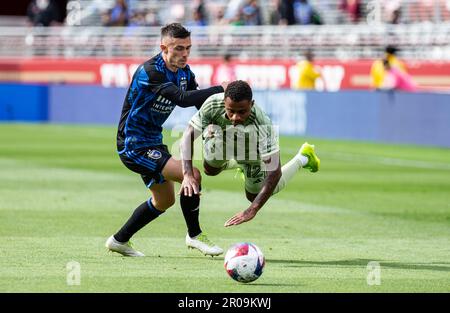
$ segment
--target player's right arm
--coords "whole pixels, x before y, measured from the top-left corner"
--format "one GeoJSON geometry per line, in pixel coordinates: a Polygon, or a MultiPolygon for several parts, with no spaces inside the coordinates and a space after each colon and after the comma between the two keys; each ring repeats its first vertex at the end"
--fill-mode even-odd
{"type": "Polygon", "coordinates": [[[180,147],[183,175],[183,180],[180,191],[179,193],[188,196],[199,193],[199,182],[195,179],[193,171],[192,157],[194,153],[194,142],[210,124],[214,124],[214,117],[217,112],[215,113],[213,106],[215,99],[218,97],[222,98],[222,95],[215,95],[206,100],[199,111],[192,117],[187,128],[184,132],[181,141],[180,147]]]}
{"type": "Polygon", "coordinates": [[[196,179],[194,175],[192,158],[194,151],[194,142],[196,138],[198,138],[201,132],[197,130],[191,125],[189,125],[183,134],[180,147],[180,151],[182,164],[183,178],[180,189],[179,194],[182,194],[186,196],[191,196],[200,192],[199,183],[196,179]]]}

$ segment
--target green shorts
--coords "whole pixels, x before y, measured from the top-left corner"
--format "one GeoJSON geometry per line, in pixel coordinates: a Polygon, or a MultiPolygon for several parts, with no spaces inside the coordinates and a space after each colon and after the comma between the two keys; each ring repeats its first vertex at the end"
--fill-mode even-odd
{"type": "MultiPolygon", "coordinates": [[[[250,193],[254,194],[258,194],[262,187],[265,179],[267,175],[267,171],[265,171],[265,166],[264,162],[260,161],[253,161],[249,162],[243,161],[238,161],[238,163],[244,171],[245,181],[245,190],[250,193]]],[[[209,160],[205,159],[205,162],[210,166],[216,168],[222,168],[229,161],[225,160],[209,160]]]]}

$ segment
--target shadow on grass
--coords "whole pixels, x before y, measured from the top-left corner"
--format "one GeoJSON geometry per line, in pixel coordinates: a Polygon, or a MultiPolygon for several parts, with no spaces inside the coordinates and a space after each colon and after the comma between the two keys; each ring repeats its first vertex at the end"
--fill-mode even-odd
{"type": "Polygon", "coordinates": [[[247,284],[240,284],[240,286],[250,286],[248,287],[255,286],[261,286],[274,287],[272,286],[281,287],[300,287],[305,285],[299,284],[292,284],[274,283],[249,283],[247,284]]]}
{"type": "Polygon", "coordinates": [[[437,263],[433,262],[429,263],[407,263],[368,259],[339,260],[337,261],[319,261],[297,260],[287,260],[269,259],[265,262],[284,264],[290,267],[306,267],[310,266],[317,267],[333,266],[356,267],[366,267],[370,261],[375,261],[379,262],[381,267],[394,268],[398,269],[419,270],[428,270],[450,272],[450,267],[448,262],[437,263]],[[433,265],[438,264],[440,265],[433,265]]]}

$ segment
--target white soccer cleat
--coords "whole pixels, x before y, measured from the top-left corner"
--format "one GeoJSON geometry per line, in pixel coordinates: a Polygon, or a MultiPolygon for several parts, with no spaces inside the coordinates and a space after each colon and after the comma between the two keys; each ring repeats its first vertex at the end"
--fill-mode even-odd
{"type": "Polygon", "coordinates": [[[197,236],[193,238],[190,237],[188,233],[186,236],[186,245],[191,249],[195,248],[199,250],[204,254],[206,255],[215,256],[219,255],[223,253],[223,249],[211,242],[204,233],[202,233],[197,236]]]}
{"type": "Polygon", "coordinates": [[[123,255],[124,256],[137,257],[141,257],[146,256],[141,252],[134,249],[133,249],[132,245],[129,241],[125,243],[118,242],[114,237],[113,235],[106,240],[105,247],[109,249],[110,251],[115,252],[116,252],[123,255]]]}

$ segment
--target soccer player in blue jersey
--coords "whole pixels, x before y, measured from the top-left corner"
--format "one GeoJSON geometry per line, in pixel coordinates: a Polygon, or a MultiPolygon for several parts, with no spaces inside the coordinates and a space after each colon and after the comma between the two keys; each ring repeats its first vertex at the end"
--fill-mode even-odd
{"type": "MultiPolygon", "coordinates": [[[[174,182],[182,182],[183,178],[181,161],[174,159],[162,141],[162,126],[176,106],[185,107],[195,106],[199,109],[205,100],[213,94],[223,92],[227,85],[226,81],[221,85],[199,90],[194,75],[187,63],[191,48],[190,32],[177,22],[162,27],[161,32],[161,52],[138,67],[135,73],[125,98],[117,134],[117,147],[120,158],[126,167],[141,175],[142,179],[151,192],[152,196],[137,207],[131,216],[118,232],[107,239],[105,246],[110,250],[126,256],[145,256],[142,252],[137,251],[131,246],[130,239],[136,232],[163,213],[175,203],[174,182]]],[[[210,241],[202,231],[199,224],[199,194],[192,197],[180,195],[180,203],[188,230],[186,237],[186,243],[188,247],[198,249],[206,255],[218,255],[223,253],[222,249],[210,241]]],[[[195,167],[194,175],[200,181],[200,172],[195,167]]]]}

